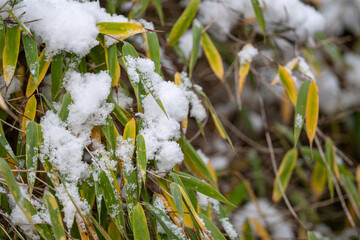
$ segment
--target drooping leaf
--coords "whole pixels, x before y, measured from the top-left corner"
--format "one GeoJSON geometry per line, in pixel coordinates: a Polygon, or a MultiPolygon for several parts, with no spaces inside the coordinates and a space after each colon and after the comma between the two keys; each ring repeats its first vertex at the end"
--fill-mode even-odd
{"type": "Polygon", "coordinates": [[[123,40],[133,35],[141,33],[148,31],[148,30],[139,25],[135,24],[136,23],[122,22],[100,22],[95,25],[99,28],[99,32],[103,34],[113,35],[117,37],[119,40],[123,40]]]}
{"type": "Polygon", "coordinates": [[[310,83],[310,80],[307,80],[300,86],[299,93],[297,97],[296,107],[295,108],[294,127],[294,146],[296,146],[298,141],[303,124],[305,116],[306,110],[306,105],[308,96],[308,92],[310,83]]]}
{"type": "Polygon", "coordinates": [[[183,34],[189,26],[190,26],[191,22],[195,16],[199,5],[200,4],[200,0],[191,0],[184,11],[176,22],[171,30],[169,37],[168,45],[170,46],[175,44],[183,34]]]}
{"type": "Polygon", "coordinates": [[[170,184],[170,187],[171,193],[173,197],[177,212],[178,212],[178,214],[182,220],[183,222],[184,220],[184,215],[183,204],[181,192],[178,184],[173,182],[173,183],[170,184]]]}
{"type": "Polygon", "coordinates": [[[60,240],[64,240],[68,239],[66,237],[64,228],[62,220],[61,212],[57,202],[54,196],[48,191],[46,191],[44,195],[44,197],[48,211],[50,218],[51,223],[55,237],[55,239],[60,240]]]}
{"type": "Polygon", "coordinates": [[[287,70],[287,69],[281,66],[279,66],[279,68],[278,73],[281,81],[288,95],[291,102],[294,106],[296,106],[297,94],[296,86],[294,81],[291,75],[287,70]]]}
{"type": "Polygon", "coordinates": [[[310,144],[311,146],[315,136],[318,119],[319,109],[319,101],[318,88],[315,82],[313,81],[312,81],[309,87],[306,106],[306,130],[310,144]]]}
{"type": "Polygon", "coordinates": [[[9,86],[14,75],[17,62],[19,53],[20,43],[21,33],[19,27],[14,26],[7,29],[5,36],[5,45],[3,53],[3,63],[4,79],[6,86],[9,86]]]}
{"type": "Polygon", "coordinates": [[[222,82],[224,82],[224,70],[222,61],[221,56],[215,46],[208,34],[204,31],[201,35],[201,40],[204,52],[207,59],[211,68],[214,73],[221,81],[222,82]]]}
{"type": "Polygon", "coordinates": [[[278,202],[282,197],[282,192],[279,185],[281,183],[282,189],[285,192],[291,176],[295,167],[298,155],[298,151],[295,147],[286,153],[282,161],[277,173],[280,180],[279,184],[277,177],[275,178],[274,183],[274,187],[273,192],[272,199],[274,202],[278,202]]]}
{"type": "Polygon", "coordinates": [[[150,236],[146,218],[144,211],[139,202],[134,209],[133,214],[133,219],[134,239],[136,240],[150,240],[150,236]]]}

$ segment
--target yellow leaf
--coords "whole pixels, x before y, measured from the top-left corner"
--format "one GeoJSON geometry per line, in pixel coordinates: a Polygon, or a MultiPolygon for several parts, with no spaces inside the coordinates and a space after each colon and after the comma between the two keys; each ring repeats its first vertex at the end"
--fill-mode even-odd
{"type": "Polygon", "coordinates": [[[278,69],[279,76],[289,97],[290,100],[294,106],[296,106],[297,96],[297,92],[295,83],[290,73],[283,67],[279,65],[279,71],[278,69]]]}
{"type": "Polygon", "coordinates": [[[285,100],[281,102],[281,112],[282,122],[287,125],[289,125],[292,117],[293,112],[293,108],[287,95],[285,91],[283,93],[283,97],[285,100]]]}
{"type": "Polygon", "coordinates": [[[133,141],[133,145],[135,144],[136,132],[136,123],[135,119],[131,119],[126,125],[124,131],[123,140],[127,140],[131,139],[135,141],[133,141]]]}
{"type": "Polygon", "coordinates": [[[306,111],[306,129],[307,135],[311,146],[315,136],[318,119],[319,107],[319,101],[318,88],[315,82],[313,80],[310,84],[307,98],[306,111]]]}
{"type": "Polygon", "coordinates": [[[239,96],[241,96],[246,79],[247,76],[250,68],[251,62],[247,62],[247,63],[240,65],[238,75],[239,81],[238,90],[239,96]]]}
{"type": "Polygon", "coordinates": [[[38,79],[36,84],[34,80],[32,77],[32,75],[30,75],[28,82],[28,84],[26,90],[26,97],[30,97],[35,91],[40,84],[44,78],[47,71],[50,65],[51,61],[51,59],[48,59],[45,55],[45,53],[46,49],[44,48],[39,57],[39,60],[40,66],[38,79]]]}
{"type": "MultiPolygon", "coordinates": [[[[28,100],[28,101],[25,108],[24,115],[22,121],[22,130],[25,132],[26,130],[26,126],[27,122],[28,122],[35,119],[37,105],[37,101],[34,95],[28,100]]],[[[23,132],[23,136],[25,136],[25,133],[24,134],[23,132]]]]}
{"type": "MultiPolygon", "coordinates": [[[[298,58],[294,58],[294,59],[287,63],[285,66],[286,69],[293,70],[297,64],[298,64],[299,60],[298,58]]],[[[277,74],[271,84],[272,85],[274,85],[280,82],[280,79],[279,74],[277,74]]]]}
{"type": "Polygon", "coordinates": [[[316,199],[320,199],[319,198],[322,194],[325,188],[327,180],[327,170],[325,166],[318,162],[316,162],[313,170],[311,182],[311,188],[314,194],[316,199]]]}
{"type": "Polygon", "coordinates": [[[223,82],[224,80],[224,72],[222,60],[220,55],[218,51],[210,38],[206,32],[203,32],[201,36],[201,40],[205,54],[211,68],[217,77],[223,82]]]}
{"type": "Polygon", "coordinates": [[[111,35],[116,36],[119,40],[123,40],[133,35],[149,31],[147,29],[143,27],[133,23],[123,22],[100,22],[95,25],[99,28],[99,32],[103,34],[111,35]]]}
{"type": "Polygon", "coordinates": [[[98,143],[101,143],[101,130],[100,126],[95,126],[92,130],[91,138],[98,143]]]}
{"type": "Polygon", "coordinates": [[[5,37],[5,44],[3,54],[3,61],[4,79],[6,86],[9,86],[14,75],[17,62],[19,53],[20,43],[21,33],[19,28],[17,27],[12,27],[7,29],[5,37]]]}
{"type": "Polygon", "coordinates": [[[270,234],[267,231],[261,224],[259,221],[254,218],[249,218],[250,221],[252,225],[253,225],[261,239],[264,240],[271,240],[270,234]]]}

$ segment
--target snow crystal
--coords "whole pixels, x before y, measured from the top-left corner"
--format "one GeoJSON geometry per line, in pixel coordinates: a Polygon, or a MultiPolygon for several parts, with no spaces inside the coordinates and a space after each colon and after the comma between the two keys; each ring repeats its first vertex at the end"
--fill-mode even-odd
{"type": "Polygon", "coordinates": [[[110,93],[111,79],[107,72],[101,72],[97,74],[90,73],[82,74],[73,71],[66,75],[64,81],[64,85],[67,91],[70,92],[73,102],[69,107],[68,126],[71,131],[76,134],[82,134],[89,135],[93,126],[105,124],[105,120],[113,108],[113,104],[105,102],[110,93]]]}
{"type": "Polygon", "coordinates": [[[240,64],[242,65],[247,64],[247,63],[252,61],[254,57],[258,54],[258,50],[254,47],[253,48],[252,44],[246,44],[238,53],[238,55],[240,60],[240,64]]]}
{"type": "Polygon", "coordinates": [[[53,54],[59,53],[62,50],[75,53],[80,56],[86,55],[90,50],[90,49],[98,44],[96,38],[99,32],[99,31],[95,23],[107,21],[125,22],[129,21],[124,16],[112,16],[99,6],[99,2],[86,2],[82,3],[77,1],[69,0],[23,0],[21,4],[21,10],[26,12],[22,18],[23,21],[34,21],[27,24],[34,31],[36,36],[41,38],[41,40],[47,45],[47,50],[53,54]]]}
{"type": "MultiPolygon", "coordinates": [[[[280,211],[271,205],[268,200],[264,199],[258,199],[259,208],[264,216],[264,219],[258,211],[255,204],[252,202],[247,203],[245,206],[238,210],[233,214],[232,221],[236,229],[240,231],[243,225],[247,218],[253,218],[259,221],[262,226],[269,226],[272,233],[272,238],[285,238],[292,239],[294,238],[294,234],[292,230],[291,226],[289,222],[285,221],[280,211]]],[[[243,233],[239,232],[240,236],[243,233]]]]}
{"type": "Polygon", "coordinates": [[[303,124],[303,117],[299,114],[297,114],[295,120],[295,127],[297,128],[301,128],[303,124]]]}
{"type": "Polygon", "coordinates": [[[77,182],[81,178],[87,174],[88,166],[86,163],[82,162],[83,150],[88,143],[88,139],[84,137],[78,137],[72,135],[70,131],[66,129],[66,125],[59,118],[56,114],[51,111],[47,111],[46,115],[42,118],[41,123],[44,141],[41,149],[40,160],[48,159],[54,169],[57,169],[62,174],[66,175],[69,181],[77,182]]]}

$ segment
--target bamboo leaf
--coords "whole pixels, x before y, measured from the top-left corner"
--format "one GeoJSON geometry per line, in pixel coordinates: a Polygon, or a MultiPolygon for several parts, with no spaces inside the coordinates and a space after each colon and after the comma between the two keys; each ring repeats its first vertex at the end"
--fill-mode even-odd
{"type": "Polygon", "coordinates": [[[142,180],[145,186],[146,180],[147,161],[146,156],[146,146],[144,138],[140,133],[136,138],[136,153],[137,161],[138,167],[137,165],[138,171],[138,176],[141,176],[142,180]]]}
{"type": "Polygon", "coordinates": [[[39,74],[39,64],[38,53],[37,42],[27,34],[23,32],[22,37],[23,44],[25,52],[25,56],[27,61],[28,67],[32,76],[36,82],[39,74]]]}
{"type": "Polygon", "coordinates": [[[239,66],[238,77],[239,84],[238,87],[238,93],[240,97],[242,97],[241,96],[246,79],[247,76],[250,69],[251,62],[246,62],[248,63],[242,64],[239,66]]]}
{"type": "Polygon", "coordinates": [[[196,19],[194,19],[192,25],[192,34],[193,44],[190,58],[189,69],[189,77],[191,78],[193,70],[198,58],[198,55],[200,46],[200,42],[201,32],[203,28],[202,27],[201,23],[196,19]]]}
{"type": "Polygon", "coordinates": [[[300,87],[295,109],[294,126],[294,146],[296,146],[298,141],[303,124],[305,116],[306,110],[306,104],[308,96],[308,92],[310,83],[310,80],[306,80],[300,87]]]}
{"type": "Polygon", "coordinates": [[[34,122],[35,121],[30,121],[26,126],[26,169],[30,172],[27,172],[27,176],[29,188],[29,194],[31,198],[34,184],[36,179],[36,174],[35,170],[37,170],[38,162],[38,154],[40,146],[42,136],[41,131],[41,126],[34,122]]]}
{"type": "Polygon", "coordinates": [[[255,15],[265,37],[266,33],[266,25],[265,21],[260,4],[258,0],[251,0],[252,5],[255,13],[255,15]]]}
{"type": "Polygon", "coordinates": [[[233,204],[230,202],[221,194],[218,191],[208,184],[197,178],[192,176],[192,175],[185,173],[176,171],[172,171],[176,174],[181,177],[181,180],[186,187],[199,192],[203,194],[212,198],[231,205],[233,204]]]}
{"type": "Polygon", "coordinates": [[[46,49],[44,48],[39,57],[39,61],[38,59],[39,65],[39,73],[38,78],[37,80],[32,77],[32,75],[30,75],[28,82],[28,84],[26,90],[26,97],[30,97],[35,91],[38,87],[44,78],[48,69],[50,65],[51,59],[45,55],[46,49]]]}
{"type": "MultiPolygon", "coordinates": [[[[335,157],[335,151],[332,140],[329,138],[327,138],[325,144],[325,154],[326,160],[330,168],[330,171],[331,171],[336,174],[336,175],[339,179],[339,174],[335,157]]],[[[328,171],[327,170],[328,176],[327,174],[328,182],[328,186],[331,198],[335,197],[334,196],[334,185],[331,172],[328,171]]]]}
{"type": "Polygon", "coordinates": [[[189,26],[190,26],[191,22],[195,16],[198,9],[199,3],[200,5],[200,0],[191,0],[187,6],[184,11],[176,22],[171,30],[169,37],[168,44],[170,46],[175,44],[183,34],[189,26]]]}
{"type": "MultiPolygon", "coordinates": [[[[282,161],[277,174],[278,174],[283,191],[285,192],[291,176],[296,164],[297,159],[298,155],[298,151],[295,147],[287,152],[282,161]]],[[[279,183],[275,177],[274,183],[274,187],[273,191],[272,198],[274,202],[278,202],[282,197],[282,193],[280,189],[279,183]]]]}
{"type": "Polygon", "coordinates": [[[258,220],[254,218],[250,218],[249,220],[254,227],[261,238],[263,240],[271,240],[270,234],[267,231],[258,220]]]}
{"type": "Polygon", "coordinates": [[[125,126],[128,122],[129,120],[128,115],[130,115],[127,111],[120,107],[115,100],[110,94],[108,100],[108,101],[114,104],[114,109],[113,111],[115,115],[122,125],[125,126]]]}
{"type": "Polygon", "coordinates": [[[68,117],[69,111],[69,106],[72,102],[71,95],[68,91],[67,93],[65,93],[62,100],[62,105],[59,114],[58,114],[60,119],[65,123],[68,117]]]}
{"type": "Polygon", "coordinates": [[[17,62],[19,53],[20,43],[21,33],[19,27],[11,27],[7,29],[5,36],[5,45],[3,53],[3,63],[4,79],[6,86],[9,86],[14,75],[17,62]]]}
{"type": "Polygon", "coordinates": [[[105,49],[105,52],[107,56],[106,61],[109,74],[112,80],[112,87],[118,87],[119,83],[120,75],[121,69],[120,71],[120,66],[118,61],[117,50],[116,44],[114,44],[109,47],[110,48],[105,49]]]}
{"type": "Polygon", "coordinates": [[[327,180],[327,170],[323,163],[317,162],[316,162],[313,170],[311,182],[311,188],[316,198],[319,198],[322,194],[324,190],[327,180]]]}
{"type": "Polygon", "coordinates": [[[209,36],[205,31],[201,35],[201,40],[204,52],[207,59],[212,70],[217,77],[223,82],[224,82],[224,72],[222,60],[220,55],[214,44],[209,36]]]}
{"type": "Polygon", "coordinates": [[[176,208],[177,211],[179,216],[181,217],[182,221],[184,221],[184,215],[183,204],[181,192],[178,184],[173,182],[173,183],[170,184],[170,187],[171,193],[173,197],[176,208]]]}
{"type": "Polygon", "coordinates": [[[49,214],[51,223],[55,237],[55,239],[60,240],[64,240],[68,239],[66,237],[61,214],[60,209],[54,196],[48,191],[46,191],[44,195],[44,197],[49,214]]]}
{"type": "Polygon", "coordinates": [[[226,239],[219,229],[216,226],[206,215],[199,213],[198,214],[199,216],[204,223],[205,227],[211,232],[211,235],[214,239],[219,240],[226,240],[226,239]]]}
{"type": "MultiPolygon", "coordinates": [[[[6,37],[5,28],[4,22],[2,17],[0,15],[0,64],[3,60],[3,55],[5,43],[5,35],[6,37]]],[[[2,63],[1,66],[2,68],[2,63]]],[[[2,72],[2,69],[1,70],[2,72]]]]}
{"type": "Polygon", "coordinates": [[[159,17],[161,25],[164,26],[164,21],[163,10],[162,5],[160,0],[152,0],[152,2],[154,5],[156,9],[157,14],[159,17]]]}
{"type": "Polygon", "coordinates": [[[212,118],[219,133],[222,138],[227,140],[230,145],[232,149],[234,149],[233,146],[232,142],[230,138],[226,132],[225,129],[222,124],[209,99],[205,93],[200,89],[199,88],[195,88],[195,89],[198,93],[204,97],[206,104],[211,114],[212,118]]]}
{"type": "Polygon", "coordinates": [[[3,128],[2,122],[0,122],[0,143],[1,145],[13,160],[14,160],[18,165],[19,161],[13,151],[5,136],[3,128]]]}
{"type": "Polygon", "coordinates": [[[95,25],[99,28],[99,32],[103,34],[118,36],[119,40],[123,40],[133,35],[145,32],[149,31],[148,30],[134,23],[122,22],[100,22],[95,25]]]}
{"type": "Polygon", "coordinates": [[[310,146],[312,146],[312,143],[315,136],[318,119],[319,109],[319,101],[318,88],[315,82],[313,81],[312,80],[309,87],[307,100],[306,107],[306,129],[309,141],[310,141],[310,146]]]}
{"type": "Polygon", "coordinates": [[[297,94],[296,86],[294,81],[291,75],[284,67],[280,66],[279,67],[278,73],[281,81],[288,95],[290,100],[294,106],[296,106],[297,94]]]}
{"type": "Polygon", "coordinates": [[[52,61],[51,64],[51,92],[52,100],[54,101],[58,101],[59,99],[59,95],[58,98],[55,98],[56,94],[60,91],[61,85],[61,80],[63,72],[63,54],[61,53],[54,56],[52,61]]]}
{"type": "MultiPolygon", "coordinates": [[[[30,121],[35,119],[36,112],[37,106],[37,101],[35,97],[36,96],[31,96],[26,105],[23,118],[22,121],[22,129],[25,133],[26,129],[26,124],[30,121]]],[[[22,135],[25,136],[25,134],[22,135]]]]}
{"type": "Polygon", "coordinates": [[[111,239],[112,240],[121,240],[121,234],[117,228],[114,222],[112,221],[111,221],[108,227],[108,234],[111,239]]]}
{"type": "Polygon", "coordinates": [[[134,239],[137,240],[150,240],[150,236],[146,218],[144,211],[139,202],[134,209],[133,214],[133,219],[134,239]]]}
{"type": "Polygon", "coordinates": [[[101,189],[103,194],[103,198],[105,202],[108,211],[115,224],[124,237],[127,238],[126,235],[126,228],[124,215],[123,210],[121,204],[120,206],[119,198],[115,193],[109,179],[104,171],[101,171],[99,177],[101,189]]]}
{"type": "Polygon", "coordinates": [[[155,66],[155,72],[159,74],[160,74],[160,50],[158,38],[156,32],[150,32],[146,33],[147,38],[148,48],[150,56],[150,59],[154,62],[155,66]]]}

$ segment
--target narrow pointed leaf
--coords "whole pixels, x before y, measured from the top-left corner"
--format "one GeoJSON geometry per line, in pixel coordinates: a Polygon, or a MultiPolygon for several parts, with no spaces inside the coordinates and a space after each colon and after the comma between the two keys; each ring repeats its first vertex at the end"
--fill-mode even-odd
{"type": "MultiPolygon", "coordinates": [[[[0,15],[0,63],[2,62],[3,54],[5,43],[5,35],[6,35],[5,31],[5,27],[4,22],[2,17],[0,15]]],[[[1,66],[2,68],[2,63],[1,66]]]]}
{"type": "Polygon", "coordinates": [[[146,33],[147,38],[148,48],[150,56],[150,59],[154,62],[155,66],[155,72],[159,74],[160,74],[160,50],[158,38],[156,32],[150,32],[146,33]]]}
{"type": "Polygon", "coordinates": [[[296,86],[294,81],[291,75],[284,67],[280,66],[279,67],[278,73],[281,81],[288,95],[291,102],[294,106],[296,106],[297,94],[296,86]]]}
{"type": "Polygon", "coordinates": [[[13,151],[5,136],[3,128],[2,122],[0,122],[0,144],[5,150],[13,160],[15,160],[16,163],[19,163],[19,161],[13,151]]]}
{"type": "Polygon", "coordinates": [[[36,174],[35,170],[37,170],[38,162],[38,154],[40,146],[41,140],[41,126],[34,122],[35,121],[30,121],[26,126],[26,169],[30,172],[27,172],[27,177],[29,188],[29,194],[31,198],[34,184],[36,179],[36,174]]]}
{"type": "Polygon", "coordinates": [[[176,44],[179,39],[190,25],[197,12],[199,4],[200,4],[200,0],[191,0],[190,2],[185,9],[171,30],[169,37],[168,45],[170,46],[176,44]]]}
{"type": "Polygon", "coordinates": [[[120,75],[121,69],[120,71],[120,66],[118,61],[117,50],[116,44],[114,44],[108,48],[105,52],[107,56],[107,66],[109,73],[110,76],[112,80],[112,87],[118,87],[119,83],[120,75]]]}
{"type": "Polygon", "coordinates": [[[147,29],[143,28],[143,27],[133,23],[123,22],[100,22],[95,25],[99,28],[99,32],[103,34],[113,35],[117,37],[121,40],[123,40],[133,35],[141,33],[148,31],[147,29]]]}
{"type": "Polygon", "coordinates": [[[241,96],[246,79],[247,76],[250,69],[251,62],[246,62],[248,63],[242,64],[239,66],[238,77],[239,84],[238,87],[238,92],[239,96],[241,96]]]}
{"type": "MultiPolygon", "coordinates": [[[[37,101],[35,97],[36,96],[32,96],[28,101],[25,108],[24,115],[22,121],[22,129],[25,133],[26,129],[26,124],[30,121],[35,119],[36,112],[37,106],[37,101]]],[[[25,136],[25,134],[22,135],[25,136]]]]}
{"type": "Polygon", "coordinates": [[[210,66],[215,75],[223,82],[224,82],[224,70],[222,61],[221,56],[215,46],[208,34],[205,32],[201,34],[201,40],[204,52],[210,66]]]}
{"type": "Polygon", "coordinates": [[[311,188],[314,194],[317,198],[321,196],[325,188],[327,180],[327,170],[323,163],[317,162],[316,162],[312,173],[311,186],[311,188]]]}
{"type": "MultiPolygon", "coordinates": [[[[298,152],[296,148],[292,148],[294,149],[289,150],[284,157],[278,170],[278,174],[283,191],[285,192],[296,164],[297,159],[298,155],[298,152]]],[[[282,193],[280,189],[279,182],[278,183],[276,176],[274,182],[274,186],[272,198],[274,202],[278,202],[282,197],[282,193]]]]}
{"type": "Polygon", "coordinates": [[[14,75],[17,62],[19,53],[20,43],[21,33],[19,27],[12,27],[7,29],[5,37],[5,45],[3,53],[3,63],[4,79],[6,86],[9,86],[14,75]]]}
{"type": "Polygon", "coordinates": [[[306,129],[307,135],[311,146],[315,136],[318,119],[319,109],[319,101],[318,88],[315,82],[313,81],[312,81],[309,87],[306,106],[306,129]]]}
{"type": "Polygon", "coordinates": [[[310,83],[310,80],[306,80],[300,87],[295,109],[294,126],[294,146],[296,146],[298,141],[303,124],[305,116],[306,110],[306,105],[308,96],[308,92],[310,83]]]}
{"type": "Polygon", "coordinates": [[[263,15],[262,10],[260,6],[259,0],[251,0],[251,1],[255,14],[256,17],[262,31],[265,36],[266,34],[266,25],[265,20],[263,15]]]}
{"type": "Polygon", "coordinates": [[[150,236],[146,218],[144,211],[139,202],[134,209],[133,214],[133,219],[134,239],[136,240],[150,240],[150,236]]]}
{"type": "Polygon", "coordinates": [[[156,9],[157,14],[159,17],[161,25],[164,26],[164,21],[163,10],[161,2],[161,0],[152,0],[152,2],[154,5],[156,9]]]}
{"type": "Polygon", "coordinates": [[[59,99],[59,95],[57,98],[55,97],[60,90],[61,86],[61,80],[63,72],[63,54],[61,53],[54,56],[52,61],[51,64],[51,92],[52,100],[54,101],[58,101],[59,99]]]}
{"type": "Polygon", "coordinates": [[[69,110],[69,106],[72,102],[71,95],[68,91],[67,93],[65,93],[62,100],[62,105],[59,114],[58,114],[60,119],[65,122],[66,122],[67,118],[68,118],[69,110]]]}
{"type": "Polygon", "coordinates": [[[146,173],[147,167],[146,150],[146,146],[144,138],[140,133],[136,138],[136,153],[138,168],[138,172],[139,172],[138,176],[141,176],[142,180],[145,185],[146,181],[146,173]]]}
{"type": "Polygon", "coordinates": [[[183,204],[181,192],[178,184],[173,182],[173,183],[170,184],[170,187],[171,193],[173,197],[176,208],[177,211],[183,222],[184,220],[184,215],[183,204]]]}
{"type": "Polygon", "coordinates": [[[53,196],[49,191],[45,192],[44,197],[48,211],[50,218],[51,223],[55,237],[55,239],[60,240],[64,240],[68,239],[66,237],[64,228],[62,220],[61,212],[57,202],[54,196],[53,196]]]}
{"type": "Polygon", "coordinates": [[[207,229],[208,229],[210,233],[211,231],[211,235],[214,239],[219,240],[226,240],[226,239],[219,229],[216,226],[206,215],[199,213],[198,214],[202,221],[203,221],[206,228],[207,229]]]}
{"type": "Polygon", "coordinates": [[[23,46],[25,51],[25,55],[28,66],[29,69],[33,79],[34,79],[36,82],[39,74],[39,62],[38,53],[37,42],[27,34],[23,32],[22,38],[23,46]]]}
{"type": "Polygon", "coordinates": [[[196,19],[194,19],[192,25],[192,36],[193,42],[192,49],[190,57],[189,68],[189,77],[191,78],[193,70],[197,61],[200,47],[200,42],[201,32],[203,28],[202,27],[201,23],[196,19]]]}

